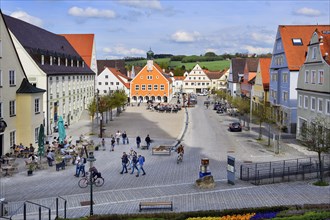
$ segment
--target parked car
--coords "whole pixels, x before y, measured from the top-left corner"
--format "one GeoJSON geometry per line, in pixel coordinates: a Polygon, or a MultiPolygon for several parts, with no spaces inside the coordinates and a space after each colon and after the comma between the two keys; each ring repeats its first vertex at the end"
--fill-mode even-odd
{"type": "Polygon", "coordinates": [[[234,123],[230,123],[229,126],[229,130],[233,132],[238,131],[236,132],[241,132],[242,131],[242,127],[240,123],[241,122],[232,122],[234,123]]]}

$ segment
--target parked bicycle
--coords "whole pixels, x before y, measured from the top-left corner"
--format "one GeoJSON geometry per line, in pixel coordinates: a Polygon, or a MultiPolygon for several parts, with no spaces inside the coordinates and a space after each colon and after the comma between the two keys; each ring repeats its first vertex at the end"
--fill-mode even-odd
{"type": "Polygon", "coordinates": [[[101,187],[104,183],[104,178],[100,176],[96,175],[97,176],[92,177],[92,181],[91,183],[90,176],[90,172],[86,172],[86,176],[79,180],[78,184],[80,188],[86,188],[88,185],[93,184],[98,187],[101,187]]]}

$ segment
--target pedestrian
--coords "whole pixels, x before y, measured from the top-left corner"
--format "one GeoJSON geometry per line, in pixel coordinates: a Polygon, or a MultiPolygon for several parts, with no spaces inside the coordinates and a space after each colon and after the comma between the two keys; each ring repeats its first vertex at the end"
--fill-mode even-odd
{"type": "Polygon", "coordinates": [[[74,176],[79,177],[80,163],[81,158],[80,157],[78,154],[75,161],[76,167],[76,171],[74,176]]]}
{"type": "Polygon", "coordinates": [[[149,134],[148,134],[146,138],[145,137],[145,141],[147,145],[147,149],[149,149],[151,141],[149,134]]]}
{"type": "Polygon", "coordinates": [[[105,139],[103,137],[101,143],[103,150],[105,150],[105,139]]]}
{"type": "Polygon", "coordinates": [[[114,151],[115,144],[116,140],[115,142],[115,138],[116,137],[112,136],[111,141],[111,147],[110,151],[114,151]]]}
{"type": "Polygon", "coordinates": [[[139,135],[136,137],[136,141],[137,147],[138,149],[140,147],[141,139],[139,135]]]}
{"type": "Polygon", "coordinates": [[[128,173],[127,169],[128,157],[126,153],[127,152],[123,152],[123,154],[121,158],[122,162],[122,171],[119,173],[122,174],[124,173],[125,170],[125,173],[128,173]]]}
{"type": "Polygon", "coordinates": [[[124,145],[126,142],[127,136],[126,131],[124,131],[121,136],[122,136],[122,141],[124,145]]]}
{"type": "Polygon", "coordinates": [[[139,177],[139,175],[142,169],[143,173],[142,175],[146,175],[145,171],[143,167],[145,160],[144,156],[139,155],[138,158],[138,162],[139,166],[138,173],[136,176],[137,177],[139,177]]]}
{"type": "Polygon", "coordinates": [[[115,135],[116,140],[117,144],[118,146],[119,144],[119,143],[121,135],[120,131],[118,130],[115,135]]]}
{"type": "Polygon", "coordinates": [[[134,152],[132,158],[132,170],[130,174],[134,174],[134,170],[136,169],[138,173],[139,173],[137,165],[138,161],[137,154],[138,153],[134,152]]]}
{"type": "Polygon", "coordinates": [[[82,174],[82,176],[85,177],[85,168],[86,158],[82,157],[80,157],[80,159],[78,163],[79,163],[79,166],[78,173],[76,173],[76,176],[79,177],[81,172],[82,174]]]}

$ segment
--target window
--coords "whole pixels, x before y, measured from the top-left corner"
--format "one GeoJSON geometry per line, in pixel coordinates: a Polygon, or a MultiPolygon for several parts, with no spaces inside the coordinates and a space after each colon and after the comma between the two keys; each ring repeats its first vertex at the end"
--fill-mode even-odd
{"type": "Polygon", "coordinates": [[[35,143],[37,143],[39,138],[38,139],[39,135],[39,128],[37,128],[39,127],[35,128],[34,136],[35,140],[35,143]]]}
{"type": "Polygon", "coordinates": [[[277,74],[275,73],[274,72],[271,76],[272,81],[277,81],[277,74]]]}
{"type": "Polygon", "coordinates": [[[314,47],[312,49],[312,59],[316,59],[317,49],[318,48],[314,47]]]}
{"type": "Polygon", "coordinates": [[[150,84],[148,84],[148,89],[149,91],[152,90],[152,85],[150,84]]]}
{"type": "Polygon", "coordinates": [[[85,66],[84,61],[82,61],[82,66],[84,69],[85,66]]]}
{"type": "Polygon", "coordinates": [[[308,83],[309,81],[309,72],[307,69],[305,72],[305,83],[308,83]]]}
{"type": "Polygon", "coordinates": [[[303,45],[302,40],[301,38],[293,38],[292,41],[293,45],[298,46],[303,45]]]}
{"type": "Polygon", "coordinates": [[[155,84],[154,86],[154,90],[158,90],[158,85],[155,84]]]}
{"type": "Polygon", "coordinates": [[[102,82],[98,82],[98,85],[102,85],[102,82]]]}
{"type": "Polygon", "coordinates": [[[58,65],[59,67],[61,62],[60,61],[60,57],[58,57],[58,65]]]}
{"type": "Polygon", "coordinates": [[[316,107],[316,101],[315,97],[311,97],[311,110],[314,111],[315,111],[316,107]]]}
{"type": "Polygon", "coordinates": [[[41,55],[41,65],[44,65],[44,55],[41,55]]]}
{"type": "Polygon", "coordinates": [[[110,82],[110,85],[114,85],[114,83],[112,82],[110,82]]]}
{"type": "Polygon", "coordinates": [[[301,109],[302,105],[302,101],[303,103],[302,96],[303,95],[299,95],[298,103],[298,107],[300,107],[301,109]]]}
{"type": "Polygon", "coordinates": [[[35,105],[35,111],[36,115],[38,113],[40,113],[40,99],[38,98],[36,98],[34,103],[35,105]]]}
{"type": "Polygon", "coordinates": [[[73,67],[73,59],[71,59],[71,67],[73,67]]]}
{"type": "Polygon", "coordinates": [[[105,77],[107,80],[109,76],[107,75],[105,75],[105,77]]]}
{"type": "Polygon", "coordinates": [[[160,90],[164,90],[165,88],[166,87],[162,84],[161,86],[160,84],[160,90]]]}
{"type": "Polygon", "coordinates": [[[281,41],[277,41],[276,44],[276,48],[277,50],[281,50],[282,48],[282,46],[281,41]]]}
{"type": "Polygon", "coordinates": [[[326,101],[326,114],[329,115],[330,115],[330,101],[328,98],[326,101]]]}
{"type": "Polygon", "coordinates": [[[148,75],[147,78],[148,80],[152,80],[152,76],[150,75],[148,75]]]}
{"type": "Polygon", "coordinates": [[[135,90],[139,90],[139,85],[135,85],[135,90]]]}
{"type": "Polygon", "coordinates": [[[143,76],[140,76],[140,79],[143,79],[143,76]]]}
{"type": "Polygon", "coordinates": [[[119,85],[119,82],[116,82],[116,85],[119,85]]]}
{"type": "Polygon", "coordinates": [[[15,71],[14,70],[10,70],[9,73],[9,85],[11,86],[15,86],[16,84],[15,79],[16,81],[15,76],[15,71]]]}
{"type": "Polygon", "coordinates": [[[52,65],[53,61],[53,57],[51,55],[50,57],[50,65],[52,65]]]}
{"type": "Polygon", "coordinates": [[[309,104],[308,103],[308,96],[304,96],[304,108],[307,109],[308,109],[309,104]]]}
{"type": "Polygon", "coordinates": [[[77,60],[77,67],[79,67],[79,60],[77,60]]]}
{"type": "Polygon", "coordinates": [[[16,131],[12,131],[11,133],[10,131],[10,146],[13,146],[16,142],[16,131]]]}
{"type": "Polygon", "coordinates": [[[319,70],[318,73],[318,84],[322,85],[324,82],[324,71],[323,70],[319,70]]]}
{"type": "Polygon", "coordinates": [[[311,83],[314,84],[316,83],[316,72],[317,71],[313,70],[311,72],[311,83]]]}
{"type": "Polygon", "coordinates": [[[105,82],[105,85],[108,85],[108,82],[105,82]]]}
{"type": "Polygon", "coordinates": [[[141,90],[146,90],[146,85],[142,85],[141,90]]]}
{"type": "Polygon", "coordinates": [[[9,110],[10,116],[15,116],[16,115],[16,111],[15,100],[13,100],[9,102],[9,110]]]}
{"type": "Polygon", "coordinates": [[[283,77],[282,81],[284,82],[282,83],[287,83],[288,81],[288,73],[283,73],[283,74],[282,78],[283,77]]]}
{"type": "Polygon", "coordinates": [[[66,57],[65,61],[65,65],[67,68],[68,64],[68,59],[66,57]]]}
{"type": "Polygon", "coordinates": [[[283,99],[284,101],[288,101],[288,92],[284,91],[286,92],[283,92],[283,99]]]}
{"type": "Polygon", "coordinates": [[[318,112],[322,113],[323,111],[323,99],[319,98],[318,101],[318,112]]]}

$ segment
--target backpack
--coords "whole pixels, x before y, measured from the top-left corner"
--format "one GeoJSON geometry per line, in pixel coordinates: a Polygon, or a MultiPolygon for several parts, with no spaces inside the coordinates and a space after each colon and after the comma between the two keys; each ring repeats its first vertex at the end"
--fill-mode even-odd
{"type": "Polygon", "coordinates": [[[84,156],[83,161],[83,163],[86,164],[87,160],[84,156]]]}
{"type": "Polygon", "coordinates": [[[143,162],[145,162],[145,158],[146,157],[142,156],[143,162]]]}

